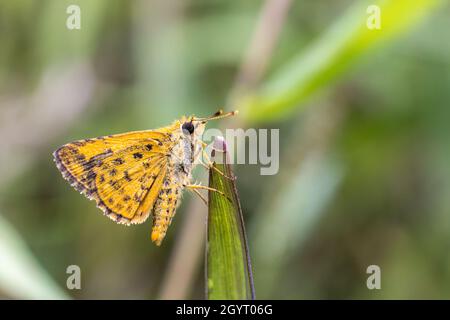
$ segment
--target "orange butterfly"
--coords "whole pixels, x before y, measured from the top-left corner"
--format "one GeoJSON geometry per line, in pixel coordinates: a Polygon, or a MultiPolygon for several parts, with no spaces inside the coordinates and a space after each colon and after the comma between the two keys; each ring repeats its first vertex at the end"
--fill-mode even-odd
{"type": "Polygon", "coordinates": [[[221,110],[208,118],[183,117],[166,127],[154,130],[139,131],[75,141],[64,145],[56,150],[53,154],[56,165],[66,180],[76,189],[90,199],[94,199],[98,207],[103,210],[104,214],[118,223],[127,225],[143,223],[152,212],[153,220],[151,239],[159,246],[163,240],[180,201],[183,188],[189,188],[201,196],[197,189],[217,190],[197,184],[191,184],[192,170],[201,151],[206,155],[204,151],[205,144],[201,139],[207,121],[234,115],[237,111],[224,114],[221,110]]]}

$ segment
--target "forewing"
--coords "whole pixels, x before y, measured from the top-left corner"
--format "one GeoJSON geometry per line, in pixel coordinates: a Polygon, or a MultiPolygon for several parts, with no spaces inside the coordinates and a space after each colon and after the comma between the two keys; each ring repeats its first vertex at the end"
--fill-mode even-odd
{"type": "Polygon", "coordinates": [[[161,186],[166,171],[167,161],[167,153],[171,146],[170,130],[164,129],[160,130],[133,132],[129,133],[76,141],[65,145],[53,153],[58,168],[71,185],[90,199],[94,199],[98,207],[102,209],[105,214],[117,222],[126,224],[143,222],[147,218],[161,186]]]}

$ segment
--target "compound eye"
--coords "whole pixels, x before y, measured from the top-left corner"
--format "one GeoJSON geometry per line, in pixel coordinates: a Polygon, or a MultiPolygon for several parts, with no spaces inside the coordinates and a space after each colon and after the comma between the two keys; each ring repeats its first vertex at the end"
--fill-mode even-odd
{"type": "Polygon", "coordinates": [[[182,130],[185,131],[189,132],[189,134],[192,134],[194,131],[194,126],[192,122],[185,122],[182,126],[182,130]]]}

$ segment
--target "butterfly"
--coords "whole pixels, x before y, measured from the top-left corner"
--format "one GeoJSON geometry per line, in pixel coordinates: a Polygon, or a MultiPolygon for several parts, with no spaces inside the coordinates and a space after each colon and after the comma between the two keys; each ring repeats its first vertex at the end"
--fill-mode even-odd
{"type": "Polygon", "coordinates": [[[53,153],[55,163],[64,178],[77,190],[88,198],[96,201],[97,207],[101,209],[106,216],[118,223],[126,225],[143,223],[151,214],[153,218],[151,239],[157,246],[161,245],[181,199],[183,189],[189,188],[204,199],[198,191],[200,189],[219,191],[199,184],[192,184],[192,170],[198,162],[209,168],[212,164],[209,159],[209,166],[197,161],[201,152],[207,156],[204,150],[206,144],[200,139],[209,120],[224,118],[237,114],[237,110],[223,114],[221,110],[207,118],[183,117],[168,126],[153,130],[137,131],[76,141],[63,145],[53,153]]]}

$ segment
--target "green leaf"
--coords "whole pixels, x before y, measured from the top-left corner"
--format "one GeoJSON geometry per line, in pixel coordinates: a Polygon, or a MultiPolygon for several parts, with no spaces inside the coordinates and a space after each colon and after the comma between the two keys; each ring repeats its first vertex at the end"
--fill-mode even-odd
{"type": "Polygon", "coordinates": [[[54,282],[48,274],[40,265],[33,256],[20,236],[10,224],[0,215],[0,290],[12,298],[27,299],[69,299],[69,297],[58,284],[54,282]]]}
{"type": "Polygon", "coordinates": [[[225,195],[209,190],[207,235],[206,258],[206,275],[207,295],[208,299],[255,299],[252,272],[242,212],[232,171],[229,163],[224,140],[217,138],[214,144],[215,148],[211,154],[214,161],[213,166],[225,175],[225,177],[212,168],[209,174],[209,187],[218,190],[225,195]]]}
{"type": "Polygon", "coordinates": [[[242,111],[242,116],[247,123],[251,123],[287,117],[298,109],[304,101],[320,88],[324,87],[338,75],[347,70],[358,58],[378,45],[408,29],[438,6],[443,1],[439,0],[372,0],[370,1],[355,1],[355,4],[314,43],[282,67],[256,92],[243,97],[237,103],[242,111]],[[368,5],[378,5],[381,11],[381,30],[367,28],[367,19],[371,16],[367,11],[368,5]]]}

